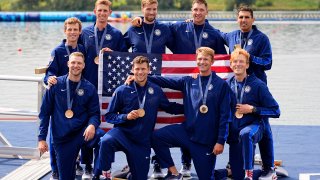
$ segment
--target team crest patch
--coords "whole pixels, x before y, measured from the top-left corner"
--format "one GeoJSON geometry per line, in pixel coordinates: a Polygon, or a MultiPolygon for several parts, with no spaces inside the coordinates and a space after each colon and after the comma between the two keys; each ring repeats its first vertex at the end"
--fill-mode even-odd
{"type": "Polygon", "coordinates": [[[244,90],[247,94],[248,93],[251,91],[251,87],[247,85],[244,90]]]}
{"type": "Polygon", "coordinates": [[[154,89],[151,87],[148,88],[148,93],[150,94],[154,94],[154,89]]]}
{"type": "Polygon", "coordinates": [[[77,93],[79,96],[83,96],[84,94],[84,90],[82,89],[78,89],[77,93]]]}
{"type": "Polygon", "coordinates": [[[111,40],[112,38],[113,37],[109,34],[106,34],[105,39],[107,40],[111,40]]]}
{"type": "Polygon", "coordinates": [[[158,29],[155,30],[155,35],[158,36],[162,35],[161,34],[161,31],[158,29]]]}
{"type": "Polygon", "coordinates": [[[211,83],[208,88],[208,90],[212,90],[213,89],[213,85],[211,83]]]}
{"type": "Polygon", "coordinates": [[[208,37],[208,33],[207,32],[203,32],[202,37],[205,39],[209,38],[208,37]]]}
{"type": "Polygon", "coordinates": [[[253,40],[251,39],[248,40],[248,45],[252,45],[253,44],[253,40]]]}

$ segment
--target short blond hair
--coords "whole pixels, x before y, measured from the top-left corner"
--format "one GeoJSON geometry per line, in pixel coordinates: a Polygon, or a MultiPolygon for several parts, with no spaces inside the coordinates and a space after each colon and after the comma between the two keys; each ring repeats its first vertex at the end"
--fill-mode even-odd
{"type": "Polygon", "coordinates": [[[158,1],[156,0],[141,0],[141,7],[145,7],[143,6],[153,4],[158,4],[158,1]]]}
{"type": "Polygon", "coordinates": [[[246,63],[249,64],[249,62],[250,54],[245,50],[241,48],[237,48],[231,53],[230,62],[231,63],[240,55],[244,55],[246,59],[246,63]]]}
{"type": "Polygon", "coordinates": [[[211,56],[212,60],[212,63],[214,61],[214,57],[215,51],[212,49],[208,47],[200,47],[196,50],[196,54],[198,57],[198,54],[202,53],[202,54],[211,56]]]}
{"type": "Polygon", "coordinates": [[[70,54],[69,59],[71,59],[71,57],[80,57],[84,60],[82,61],[85,62],[85,58],[83,53],[79,52],[74,52],[70,54]]]}
{"type": "Polygon", "coordinates": [[[208,5],[206,1],[207,0],[193,0],[192,5],[192,6],[196,3],[200,4],[204,4],[207,9],[208,9],[208,5]]]}
{"type": "Polygon", "coordinates": [[[111,9],[112,3],[108,0],[97,0],[95,3],[95,8],[99,5],[105,5],[109,7],[109,9],[111,9]]]}
{"type": "Polygon", "coordinates": [[[64,30],[68,29],[67,28],[67,25],[70,24],[79,24],[79,31],[83,30],[82,29],[82,23],[78,18],[74,17],[71,17],[67,19],[64,21],[64,30]]]}

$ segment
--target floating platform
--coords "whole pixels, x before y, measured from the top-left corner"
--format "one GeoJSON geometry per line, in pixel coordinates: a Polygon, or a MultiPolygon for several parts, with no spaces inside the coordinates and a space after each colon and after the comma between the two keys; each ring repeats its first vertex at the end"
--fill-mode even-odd
{"type": "MultiPolygon", "coordinates": [[[[307,126],[285,125],[272,125],[273,136],[274,140],[275,158],[282,160],[282,165],[289,174],[289,177],[281,177],[281,179],[288,180],[294,180],[299,179],[303,180],[320,179],[320,155],[319,148],[320,126],[307,126]]],[[[0,121],[0,132],[2,132],[14,146],[24,146],[35,147],[37,142],[36,131],[38,124],[34,120],[22,122],[21,120],[15,121],[6,116],[1,116],[3,117],[0,121]]],[[[20,167],[25,163],[28,163],[23,167],[28,167],[29,161],[23,163],[23,160],[10,158],[0,158],[0,178],[7,178],[11,172],[17,172],[20,167]]],[[[125,154],[118,152],[115,158],[116,161],[113,165],[113,170],[120,170],[123,166],[127,164],[125,154]]],[[[224,153],[218,156],[217,161],[216,168],[224,168],[228,160],[228,145],[226,144],[224,153]]],[[[173,148],[171,151],[172,155],[178,169],[181,168],[180,158],[181,154],[179,149],[173,148]]],[[[44,155],[38,164],[45,163],[44,169],[49,166],[49,161],[45,161],[44,155]]],[[[193,180],[197,179],[194,168],[192,166],[193,180]]],[[[49,179],[50,174],[40,179],[49,179]]],[[[149,174],[153,171],[150,169],[149,174]]],[[[34,166],[34,170],[38,167],[34,166]]],[[[81,179],[81,177],[77,177],[77,179],[81,179]]]]}

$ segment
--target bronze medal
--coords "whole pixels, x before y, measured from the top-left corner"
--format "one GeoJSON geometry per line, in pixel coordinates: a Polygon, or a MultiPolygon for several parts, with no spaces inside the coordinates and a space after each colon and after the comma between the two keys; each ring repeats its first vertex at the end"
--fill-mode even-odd
{"type": "Polygon", "coordinates": [[[239,44],[235,44],[234,47],[234,49],[241,49],[241,45],[239,44]]]}
{"type": "Polygon", "coordinates": [[[244,115],[238,112],[240,111],[236,111],[235,114],[236,118],[241,119],[243,116],[244,115]]]}
{"type": "Polygon", "coordinates": [[[138,112],[139,117],[144,117],[145,115],[145,110],[141,108],[140,108],[137,110],[138,112]]]}
{"type": "Polygon", "coordinates": [[[99,62],[99,57],[97,57],[99,56],[95,57],[94,61],[96,65],[97,64],[98,66],[99,62]]]}
{"type": "Polygon", "coordinates": [[[208,112],[208,107],[207,106],[203,104],[204,105],[201,105],[199,109],[201,113],[205,114],[206,113],[208,112]]]}
{"type": "Polygon", "coordinates": [[[74,114],[72,110],[68,109],[65,113],[65,117],[69,118],[69,119],[73,117],[74,114]]]}

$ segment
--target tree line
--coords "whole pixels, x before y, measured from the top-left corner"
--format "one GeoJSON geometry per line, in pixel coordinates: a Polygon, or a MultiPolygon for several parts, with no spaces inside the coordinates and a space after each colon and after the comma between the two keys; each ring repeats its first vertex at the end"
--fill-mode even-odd
{"type": "MultiPolygon", "coordinates": [[[[0,0],[0,11],[92,11],[94,7],[95,0],[35,0],[0,0]]],[[[164,10],[190,10],[191,6],[192,0],[159,0],[159,9],[164,10]]],[[[127,11],[134,10],[139,11],[140,9],[141,0],[112,0],[113,5],[112,6],[112,10],[129,10],[127,11]]],[[[254,0],[223,0],[226,4],[227,10],[231,10],[235,7],[242,3],[250,5],[256,2],[254,0]]]]}

